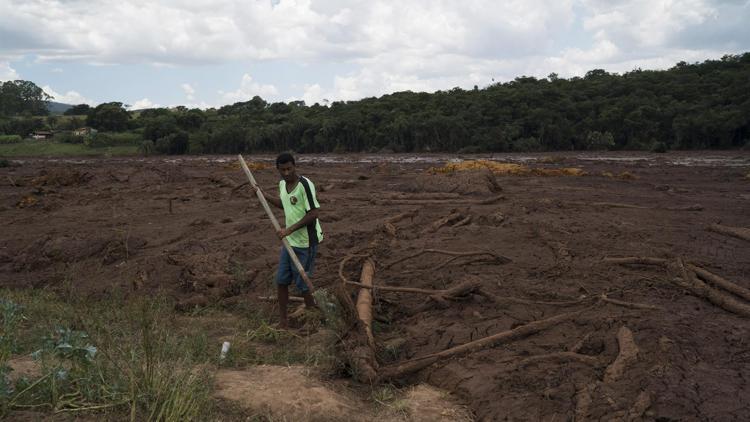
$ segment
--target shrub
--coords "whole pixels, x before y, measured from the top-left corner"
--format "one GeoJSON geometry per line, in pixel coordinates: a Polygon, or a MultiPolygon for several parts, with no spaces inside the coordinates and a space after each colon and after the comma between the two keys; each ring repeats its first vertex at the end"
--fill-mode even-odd
{"type": "Polygon", "coordinates": [[[156,141],[155,148],[158,153],[174,155],[179,154],[184,154],[188,151],[189,143],[189,135],[184,130],[161,138],[156,141]]]}
{"type": "Polygon", "coordinates": [[[139,151],[141,154],[146,156],[151,155],[155,153],[155,145],[153,141],[149,140],[143,140],[139,146],[139,151]]]}
{"type": "Polygon", "coordinates": [[[11,144],[18,143],[22,141],[22,137],[18,135],[0,135],[0,144],[11,144]]]}
{"type": "Polygon", "coordinates": [[[666,153],[668,149],[666,143],[662,142],[654,142],[651,147],[650,151],[656,153],[666,153]]]}
{"type": "Polygon", "coordinates": [[[53,141],[62,143],[75,144],[80,144],[84,143],[84,136],[75,135],[70,132],[62,132],[54,135],[53,141]]]}
{"type": "Polygon", "coordinates": [[[512,146],[512,150],[516,152],[526,152],[539,151],[543,148],[540,142],[537,138],[531,137],[518,139],[513,141],[512,146]]]}

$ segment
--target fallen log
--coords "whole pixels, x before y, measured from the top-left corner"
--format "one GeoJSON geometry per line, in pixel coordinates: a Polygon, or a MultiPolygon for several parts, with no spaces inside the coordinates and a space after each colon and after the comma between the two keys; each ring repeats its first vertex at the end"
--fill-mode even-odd
{"type": "Polygon", "coordinates": [[[611,299],[605,294],[601,294],[600,297],[603,302],[609,303],[614,305],[621,306],[634,309],[659,310],[663,309],[658,306],[653,305],[636,303],[632,302],[627,302],[615,299],[611,299]]]}
{"type": "Polygon", "coordinates": [[[712,288],[698,279],[693,273],[688,271],[682,261],[678,259],[677,265],[683,275],[682,281],[675,281],[681,286],[695,295],[705,299],[717,306],[725,310],[750,319],[750,305],[738,301],[728,294],[718,291],[712,288]]]}
{"type": "Polygon", "coordinates": [[[750,301],[750,290],[747,289],[735,283],[729,281],[700,267],[690,264],[686,264],[687,268],[696,274],[700,278],[724,289],[746,300],[750,301]]]}
{"type": "Polygon", "coordinates": [[[617,336],[619,351],[618,355],[611,365],[609,365],[605,371],[603,382],[607,383],[614,382],[618,380],[624,375],[625,371],[637,358],[639,350],[633,339],[633,335],[631,330],[624,326],[619,329],[617,336]]]}
{"type": "Polygon", "coordinates": [[[356,307],[359,319],[363,324],[365,328],[365,332],[367,336],[368,344],[374,351],[376,347],[372,329],[373,314],[372,310],[373,294],[372,296],[373,278],[375,269],[373,259],[367,258],[363,264],[360,281],[363,286],[368,286],[369,288],[361,288],[357,297],[356,307]]]}
{"type": "Polygon", "coordinates": [[[412,218],[416,216],[418,214],[419,210],[418,208],[414,208],[416,209],[399,214],[388,219],[385,221],[388,223],[394,224],[404,219],[408,218],[412,218]]]}
{"type": "Polygon", "coordinates": [[[431,354],[416,358],[396,365],[383,368],[380,374],[380,379],[385,380],[390,380],[399,378],[418,371],[427,367],[441,360],[456,356],[462,355],[486,348],[509,342],[529,336],[552,327],[566,321],[574,319],[578,315],[589,308],[555,316],[550,318],[531,322],[527,324],[458,346],[436,353],[431,354]]]}
{"type": "Polygon", "coordinates": [[[452,224],[460,220],[465,217],[461,213],[453,211],[451,214],[436,221],[426,230],[432,232],[436,232],[441,228],[448,225],[452,224]]]}
{"type": "Polygon", "coordinates": [[[719,224],[713,224],[708,227],[708,230],[718,233],[738,238],[743,240],[750,241],[750,229],[741,227],[736,227],[726,226],[719,224]]]}
{"type": "Polygon", "coordinates": [[[367,199],[378,205],[431,205],[435,204],[440,205],[444,205],[448,204],[453,205],[488,205],[493,204],[505,198],[503,194],[489,198],[480,200],[472,200],[444,199],[440,200],[428,199],[367,199]]]}
{"type": "MultiPolygon", "coordinates": [[[[744,303],[739,301],[727,293],[715,289],[700,280],[692,268],[701,268],[684,264],[682,260],[678,258],[675,264],[670,265],[669,261],[661,258],[641,257],[625,257],[623,258],[605,258],[604,262],[612,263],[622,265],[630,265],[634,264],[643,265],[657,265],[672,270],[681,275],[681,278],[671,280],[677,285],[688,291],[694,295],[705,299],[717,306],[732,313],[745,317],[750,318],[750,305],[744,303]]],[[[728,286],[728,290],[736,294],[734,291],[742,291],[740,286],[730,286],[726,283],[735,284],[724,280],[717,283],[720,287],[728,286]]],[[[704,274],[713,281],[718,277],[708,272],[703,270],[704,274]]]]}
{"type": "Polygon", "coordinates": [[[532,356],[524,359],[520,361],[513,366],[513,369],[520,369],[539,362],[548,361],[560,362],[569,361],[575,361],[594,366],[600,363],[600,359],[595,356],[588,355],[572,352],[556,352],[547,354],[532,356]]]}
{"type": "Polygon", "coordinates": [[[424,249],[416,253],[396,260],[384,266],[384,269],[389,269],[397,264],[420,256],[429,253],[434,253],[454,256],[459,257],[478,255],[490,255],[501,261],[504,263],[508,263],[512,261],[511,259],[493,252],[483,251],[477,251],[459,252],[435,249],[424,249]]]}

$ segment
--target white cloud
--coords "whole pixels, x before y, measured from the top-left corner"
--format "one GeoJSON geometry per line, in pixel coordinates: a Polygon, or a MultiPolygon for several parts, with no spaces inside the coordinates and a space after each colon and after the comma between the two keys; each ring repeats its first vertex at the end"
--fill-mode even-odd
{"type": "Polygon", "coordinates": [[[187,100],[191,102],[195,100],[194,93],[195,95],[195,90],[191,85],[187,83],[180,84],[186,96],[187,100]]]}
{"type": "Polygon", "coordinates": [[[5,61],[0,61],[0,82],[8,81],[12,80],[16,80],[20,78],[19,74],[11,67],[9,62],[5,61]]]}
{"type": "Polygon", "coordinates": [[[147,98],[143,98],[134,102],[133,104],[128,106],[129,111],[130,110],[139,110],[144,109],[157,108],[161,107],[160,105],[153,102],[147,98]]]}
{"type": "MultiPolygon", "coordinates": [[[[426,91],[487,84],[524,75],[544,76],[554,71],[562,76],[580,75],[596,67],[619,72],[638,67],[668,67],[681,60],[701,60],[750,49],[750,7],[749,1],[689,0],[463,0],[381,0],[363,1],[327,0],[197,0],[185,3],[174,0],[95,1],[67,0],[0,0],[0,29],[14,42],[0,45],[0,58],[32,55],[43,61],[70,61],[107,64],[136,63],[176,68],[193,64],[220,63],[285,63],[331,69],[341,64],[347,71],[328,71],[324,78],[298,74],[299,96],[308,103],[354,99],[401,90],[426,91]]],[[[285,87],[257,82],[246,73],[236,91],[218,93],[217,104],[248,100],[253,96],[276,97],[285,87]]],[[[0,78],[18,77],[8,62],[0,62],[0,78]]],[[[198,104],[192,84],[180,85],[188,102],[198,104]]]]}
{"type": "Polygon", "coordinates": [[[226,103],[232,103],[251,100],[255,96],[259,96],[266,100],[267,100],[278,95],[278,91],[275,86],[267,84],[260,84],[254,81],[252,77],[249,74],[245,73],[242,78],[240,86],[238,90],[230,92],[219,92],[226,103]]]}
{"type": "Polygon", "coordinates": [[[53,90],[50,86],[46,85],[41,88],[44,92],[53,97],[53,101],[73,105],[82,104],[95,105],[94,101],[85,97],[79,93],[75,91],[71,90],[64,93],[59,93],[53,90]]]}

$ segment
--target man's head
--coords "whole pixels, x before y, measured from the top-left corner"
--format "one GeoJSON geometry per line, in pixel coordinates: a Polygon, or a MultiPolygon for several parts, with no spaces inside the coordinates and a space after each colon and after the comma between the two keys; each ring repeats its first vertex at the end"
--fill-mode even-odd
{"type": "Polygon", "coordinates": [[[294,183],[297,179],[295,163],[294,157],[289,153],[281,153],[276,159],[276,166],[282,178],[288,183],[294,183]]]}

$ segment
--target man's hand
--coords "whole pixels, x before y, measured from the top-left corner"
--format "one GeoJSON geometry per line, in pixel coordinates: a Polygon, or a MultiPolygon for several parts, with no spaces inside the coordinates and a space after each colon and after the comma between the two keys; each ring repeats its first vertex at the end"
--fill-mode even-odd
{"type": "Polygon", "coordinates": [[[277,236],[278,235],[280,239],[282,239],[290,234],[291,234],[291,232],[284,228],[280,228],[277,232],[277,236]]]}

